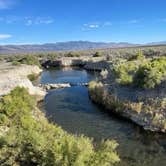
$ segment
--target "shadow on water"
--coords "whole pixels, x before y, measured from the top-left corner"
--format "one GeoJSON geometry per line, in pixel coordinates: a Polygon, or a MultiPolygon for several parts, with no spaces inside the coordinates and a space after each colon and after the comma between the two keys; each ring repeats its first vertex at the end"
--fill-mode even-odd
{"type": "MultiPolygon", "coordinates": [[[[54,122],[70,133],[76,134],[78,135],[83,134],[94,139],[97,142],[103,139],[115,139],[119,142],[118,152],[120,155],[122,161],[118,166],[166,166],[166,136],[149,132],[144,131],[138,126],[132,123],[119,119],[112,115],[109,115],[102,110],[102,109],[91,102],[88,95],[88,91],[86,87],[76,86],[70,88],[55,90],[51,90],[45,98],[45,109],[46,115],[50,121],[54,122]]],[[[67,68],[69,69],[47,70],[42,73],[41,79],[41,83],[62,83],[67,82],[71,83],[82,82],[87,82],[96,78],[93,72],[87,72],[84,70],[76,68],[67,68]]]]}

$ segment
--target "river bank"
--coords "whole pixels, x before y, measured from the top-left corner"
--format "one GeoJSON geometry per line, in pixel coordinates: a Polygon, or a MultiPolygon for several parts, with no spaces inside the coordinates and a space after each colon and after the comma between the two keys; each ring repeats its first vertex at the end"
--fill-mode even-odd
{"type": "MultiPolygon", "coordinates": [[[[133,101],[134,97],[137,98],[136,96],[131,97],[131,96],[130,91],[124,91],[122,92],[126,94],[126,96],[118,95],[118,91],[112,89],[111,89],[109,85],[105,85],[100,82],[91,82],[89,85],[89,93],[90,97],[96,104],[100,105],[104,108],[106,112],[110,113],[114,113],[125,118],[126,119],[130,120],[138,125],[143,127],[146,131],[147,130],[154,132],[159,132],[166,133],[166,124],[165,111],[166,109],[165,104],[165,100],[157,98],[156,100],[151,98],[146,97],[146,93],[144,90],[144,96],[142,96],[142,100],[138,101],[133,101]],[[132,100],[128,99],[132,97],[132,100]]],[[[164,93],[160,93],[161,97],[164,93]]]]}

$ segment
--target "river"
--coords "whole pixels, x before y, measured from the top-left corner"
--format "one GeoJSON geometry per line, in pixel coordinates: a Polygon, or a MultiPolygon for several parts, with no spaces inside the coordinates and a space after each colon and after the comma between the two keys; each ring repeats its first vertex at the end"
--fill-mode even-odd
{"type": "MultiPolygon", "coordinates": [[[[69,88],[54,90],[50,90],[45,98],[44,103],[44,109],[47,117],[50,121],[54,122],[60,126],[65,130],[70,133],[79,135],[82,134],[87,136],[93,138],[95,142],[101,141],[103,139],[115,139],[119,143],[118,152],[122,161],[117,166],[166,166],[166,135],[156,134],[144,131],[139,126],[118,118],[113,115],[109,115],[103,111],[100,107],[91,102],[88,95],[88,91],[86,87],[82,86],[74,86],[69,88]]],[[[98,74],[99,73],[89,72],[79,68],[58,68],[60,69],[44,70],[41,76],[40,82],[41,84],[50,83],[70,83],[74,84],[79,83],[84,83],[88,82],[97,78],[98,74]]]]}

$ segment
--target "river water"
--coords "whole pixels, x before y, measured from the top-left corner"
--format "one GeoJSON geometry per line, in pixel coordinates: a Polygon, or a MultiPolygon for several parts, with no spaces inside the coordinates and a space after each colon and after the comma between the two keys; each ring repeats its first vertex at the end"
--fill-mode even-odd
{"type": "MultiPolygon", "coordinates": [[[[103,139],[116,139],[119,144],[118,151],[122,162],[117,165],[120,166],[166,166],[166,135],[156,134],[144,131],[139,127],[131,123],[113,116],[106,113],[99,107],[90,101],[87,88],[82,86],[74,86],[69,88],[54,90],[50,90],[48,94],[45,98],[44,105],[46,115],[50,121],[54,122],[70,133],[79,135],[83,134],[94,139],[97,142],[103,139]]],[[[97,78],[98,74],[99,73],[89,72],[79,68],[63,68],[57,69],[47,70],[43,71],[40,82],[43,84],[48,83],[70,83],[74,84],[79,83],[84,83],[88,82],[97,78]]]]}

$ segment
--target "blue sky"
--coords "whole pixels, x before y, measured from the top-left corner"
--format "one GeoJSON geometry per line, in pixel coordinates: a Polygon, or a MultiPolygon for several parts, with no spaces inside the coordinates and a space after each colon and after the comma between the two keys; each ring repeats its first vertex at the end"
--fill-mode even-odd
{"type": "Polygon", "coordinates": [[[143,43],[166,40],[166,0],[0,0],[0,44],[17,44],[48,43],[66,41],[80,40],[114,42],[122,42],[143,43]]]}

